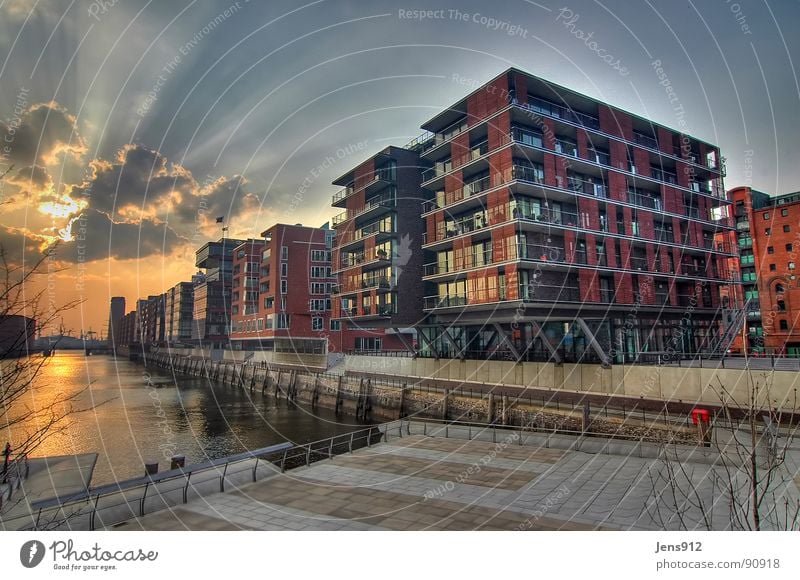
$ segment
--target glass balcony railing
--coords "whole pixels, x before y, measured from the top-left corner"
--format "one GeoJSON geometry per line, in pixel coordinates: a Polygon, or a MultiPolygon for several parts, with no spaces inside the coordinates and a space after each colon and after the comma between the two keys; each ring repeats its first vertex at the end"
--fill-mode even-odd
{"type": "Polygon", "coordinates": [[[660,211],[662,207],[660,198],[645,194],[632,190],[628,190],[627,195],[627,199],[629,203],[642,207],[657,210],[655,211],[660,211]]]}
{"type": "Polygon", "coordinates": [[[544,183],[544,173],[543,168],[533,166],[521,165],[517,164],[512,166],[512,179],[516,179],[536,183],[544,183]]]}
{"type": "Polygon", "coordinates": [[[489,188],[490,186],[490,178],[491,177],[487,176],[466,184],[462,188],[463,199],[477,194],[489,188]]]}
{"type": "Polygon", "coordinates": [[[586,194],[601,198],[608,198],[608,187],[604,184],[574,176],[568,176],[567,187],[570,191],[572,191],[586,194]]]}
{"type": "Polygon", "coordinates": [[[636,132],[633,133],[634,138],[634,142],[643,146],[651,149],[658,150],[658,143],[656,139],[650,136],[649,136],[636,132]]]}

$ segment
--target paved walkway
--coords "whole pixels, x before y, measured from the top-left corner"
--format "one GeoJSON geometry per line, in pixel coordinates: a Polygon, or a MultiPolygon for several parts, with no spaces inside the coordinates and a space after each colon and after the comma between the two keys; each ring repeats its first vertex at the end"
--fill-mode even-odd
{"type": "MultiPolygon", "coordinates": [[[[495,438],[489,431],[481,434],[484,440],[470,439],[475,433],[450,428],[450,437],[420,435],[421,427],[415,424],[416,434],[389,438],[388,442],[243,485],[226,493],[210,495],[115,526],[119,530],[563,530],[679,529],[683,525],[693,529],[700,521],[679,522],[665,505],[675,505],[669,489],[658,482],[666,463],[635,443],[616,442],[610,445],[603,439],[588,440],[577,452],[574,438],[534,436],[495,438]]],[[[713,506],[714,528],[724,529],[729,516],[727,502],[722,501],[710,475],[715,470],[713,453],[689,447],[682,449],[680,473],[693,482],[693,488],[706,506],[713,506]]],[[[788,465],[791,475],[780,494],[791,502],[797,502],[800,479],[792,479],[798,472],[788,465]]],[[[790,453],[789,463],[798,463],[798,454],[790,453]]]]}
{"type": "Polygon", "coordinates": [[[246,529],[273,530],[567,530],[624,529],[637,526],[642,513],[642,494],[650,493],[648,487],[633,493],[649,460],[515,445],[499,446],[491,442],[412,435],[282,474],[221,494],[212,495],[169,510],[160,511],[115,527],[120,530],[227,530],[246,529]]]}

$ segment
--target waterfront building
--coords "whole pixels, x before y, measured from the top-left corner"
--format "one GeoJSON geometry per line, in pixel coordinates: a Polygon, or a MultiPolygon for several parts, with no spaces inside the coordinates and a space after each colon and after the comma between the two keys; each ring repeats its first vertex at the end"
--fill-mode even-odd
{"type": "Polygon", "coordinates": [[[166,324],[165,341],[173,346],[190,344],[192,336],[193,308],[194,300],[194,286],[192,282],[180,282],[165,292],[165,302],[166,324]]]}
{"type": "Polygon", "coordinates": [[[231,291],[233,250],[246,240],[223,238],[215,242],[208,242],[196,251],[195,266],[204,270],[204,278],[197,278],[197,282],[193,287],[193,310],[192,341],[199,346],[216,350],[226,348],[228,340],[231,308],[231,291]]]}
{"type": "MultiPolygon", "coordinates": [[[[739,255],[735,270],[742,282],[740,299],[748,313],[745,333],[746,347],[749,353],[800,357],[800,289],[797,278],[798,251],[800,247],[800,192],[772,197],[749,187],[736,187],[727,192],[733,206],[739,255]]],[[[742,339],[734,343],[732,350],[742,352],[742,339]]]]}
{"type": "Polygon", "coordinates": [[[160,294],[156,295],[150,295],[145,299],[141,299],[137,300],[136,320],[136,332],[137,340],[143,344],[151,344],[155,345],[163,342],[165,337],[165,294],[160,294]]]}
{"type": "MultiPolygon", "coordinates": [[[[431,193],[421,212],[426,228],[422,249],[434,258],[424,266],[423,279],[427,287],[420,345],[423,355],[540,360],[572,360],[613,362],[687,357],[724,350],[732,327],[723,325],[722,288],[737,281],[730,279],[726,261],[736,254],[729,243],[714,241],[718,233],[733,231],[723,180],[724,164],[718,146],[511,68],[423,124],[421,160],[432,167],[424,172],[422,186],[431,193]]],[[[372,174],[365,170],[357,188],[371,187],[372,174]]]]}
{"type": "Polygon", "coordinates": [[[115,346],[130,346],[139,342],[137,332],[136,334],[137,326],[136,321],[137,311],[133,310],[121,318],[119,327],[120,331],[118,337],[118,341],[115,346]]]}
{"type": "Polygon", "coordinates": [[[298,225],[276,224],[263,231],[261,240],[249,240],[235,249],[232,300],[233,306],[231,344],[234,349],[317,354],[328,353],[328,341],[331,335],[330,320],[330,292],[334,279],[331,272],[330,255],[325,229],[298,225]]]}
{"type": "Polygon", "coordinates": [[[337,277],[337,283],[333,290],[333,319],[344,330],[342,350],[373,351],[404,349],[413,350],[416,332],[415,328],[423,319],[423,299],[422,268],[424,259],[423,244],[423,223],[420,219],[421,202],[425,200],[420,186],[423,168],[418,151],[391,146],[382,150],[335,180],[333,184],[343,188],[332,196],[332,206],[345,209],[331,220],[336,233],[332,254],[333,272],[337,277]]]}
{"type": "Polygon", "coordinates": [[[110,307],[108,325],[108,334],[107,339],[111,348],[118,343],[118,334],[120,321],[125,314],[126,302],[124,297],[112,297],[110,303],[110,307]]]}

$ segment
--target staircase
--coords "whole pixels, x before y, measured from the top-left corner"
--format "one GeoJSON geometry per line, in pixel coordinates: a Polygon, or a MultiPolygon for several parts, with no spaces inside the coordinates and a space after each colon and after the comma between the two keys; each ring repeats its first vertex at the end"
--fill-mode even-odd
{"type": "Polygon", "coordinates": [[[747,313],[753,308],[759,306],[753,299],[747,299],[742,308],[738,309],[728,309],[723,311],[723,331],[718,340],[712,342],[710,352],[713,356],[725,356],[734,340],[741,334],[747,319],[747,313]]]}

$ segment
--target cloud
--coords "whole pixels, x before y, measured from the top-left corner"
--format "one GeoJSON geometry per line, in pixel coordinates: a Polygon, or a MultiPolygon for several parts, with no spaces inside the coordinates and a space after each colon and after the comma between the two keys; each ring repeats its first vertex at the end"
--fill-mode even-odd
{"type": "Polygon", "coordinates": [[[0,143],[5,163],[20,166],[46,166],[59,163],[64,155],[79,160],[86,152],[86,145],[78,129],[75,117],[55,101],[36,104],[29,107],[25,95],[19,94],[12,117],[4,122],[0,122],[0,143]]]}
{"type": "Polygon", "coordinates": [[[157,256],[169,256],[188,242],[165,223],[160,223],[150,219],[143,219],[137,222],[116,222],[100,211],[88,209],[72,219],[66,231],[68,240],[59,245],[57,260],[69,262],[90,262],[103,259],[132,260],[157,256]]]}
{"type": "Polygon", "coordinates": [[[119,150],[112,161],[96,159],[89,163],[89,175],[83,183],[70,188],[69,193],[73,200],[86,202],[89,208],[102,212],[119,222],[143,219],[166,221],[175,232],[187,237],[199,230],[208,235],[213,235],[215,228],[214,219],[224,214],[230,219],[252,217],[261,205],[257,196],[244,190],[248,183],[242,176],[209,178],[201,184],[186,167],[171,162],[161,153],[138,144],[127,144],[119,150]]]}

